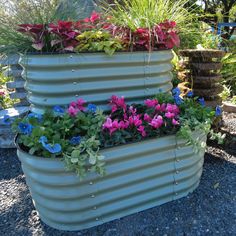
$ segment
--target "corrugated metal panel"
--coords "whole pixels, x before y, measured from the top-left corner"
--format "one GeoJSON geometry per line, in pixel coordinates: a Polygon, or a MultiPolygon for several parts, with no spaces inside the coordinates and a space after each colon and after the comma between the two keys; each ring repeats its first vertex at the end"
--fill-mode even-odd
{"type": "Polygon", "coordinates": [[[112,57],[102,53],[77,54],[41,55],[27,55],[20,58],[20,63],[24,68],[22,76],[26,80],[25,89],[29,92],[28,99],[32,106],[32,111],[42,113],[45,108],[57,105],[66,105],[79,97],[83,97],[88,102],[97,104],[103,109],[107,109],[108,100],[112,95],[125,96],[128,102],[139,102],[162,91],[167,92],[171,90],[172,86],[171,81],[172,77],[171,70],[172,69],[171,60],[173,56],[170,50],[148,53],[144,52],[124,53],[115,53],[112,57]]]}
{"type": "Polygon", "coordinates": [[[190,146],[183,145],[183,141],[177,142],[176,136],[167,136],[167,137],[152,139],[140,142],[107,149],[101,151],[106,158],[106,163],[107,175],[101,178],[95,174],[91,174],[82,181],[73,173],[69,172],[65,172],[63,162],[57,159],[46,159],[33,156],[18,150],[18,155],[20,160],[36,207],[43,221],[54,228],[66,230],[78,230],[91,227],[134,213],[168,202],[186,195],[197,187],[202,173],[203,159],[204,154],[195,154],[190,146]]]}

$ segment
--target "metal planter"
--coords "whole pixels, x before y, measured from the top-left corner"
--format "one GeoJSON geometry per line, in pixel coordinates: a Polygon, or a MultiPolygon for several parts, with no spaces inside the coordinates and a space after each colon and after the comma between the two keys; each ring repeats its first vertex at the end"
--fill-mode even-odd
{"type": "MultiPolygon", "coordinates": [[[[186,146],[183,140],[178,140],[174,135],[144,141],[102,150],[102,154],[106,156],[106,162],[107,176],[101,177],[95,174],[91,174],[81,181],[74,173],[66,172],[64,168],[64,163],[58,159],[50,159],[32,156],[18,149],[18,154],[36,208],[42,220],[51,227],[63,230],[79,230],[99,225],[112,220],[134,213],[163,204],[182,197],[193,191],[198,185],[201,177],[204,158],[204,153],[194,153],[191,146],[186,146]]],[[[207,140],[204,135],[203,140],[207,140]]]]}
{"type": "Polygon", "coordinates": [[[46,108],[58,105],[66,105],[79,97],[84,98],[87,102],[99,105],[101,109],[107,109],[108,100],[112,95],[125,96],[127,102],[140,102],[147,98],[161,92],[167,92],[171,90],[172,86],[171,81],[172,77],[171,70],[172,69],[171,60],[173,56],[171,50],[165,50],[154,52],[129,52],[115,53],[112,57],[102,53],[61,54],[53,55],[25,55],[21,57],[19,62],[24,69],[22,75],[26,81],[25,88],[28,92],[28,99],[32,106],[31,110],[38,113],[42,113],[46,108]]]}

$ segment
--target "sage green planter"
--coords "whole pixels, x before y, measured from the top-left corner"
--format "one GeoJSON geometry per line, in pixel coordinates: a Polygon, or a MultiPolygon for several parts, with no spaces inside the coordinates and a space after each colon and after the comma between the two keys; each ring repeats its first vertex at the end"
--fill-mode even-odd
{"type": "MultiPolygon", "coordinates": [[[[66,172],[64,168],[64,163],[59,159],[48,159],[29,155],[18,148],[18,154],[33,200],[35,206],[42,220],[51,227],[63,230],[79,230],[91,227],[153,207],[182,197],[193,191],[198,186],[202,172],[204,153],[194,153],[191,146],[185,146],[184,141],[178,139],[173,135],[130,144],[107,149],[101,151],[106,158],[106,162],[107,176],[101,177],[95,174],[91,174],[81,181],[74,173],[66,172]]],[[[203,142],[207,141],[204,135],[203,142]]]]}
{"type": "Polygon", "coordinates": [[[108,101],[112,95],[124,96],[127,102],[141,102],[147,98],[161,92],[169,92],[172,88],[171,80],[172,78],[171,70],[172,68],[171,61],[173,57],[171,50],[165,50],[154,52],[129,52],[115,53],[112,57],[102,53],[61,54],[47,55],[25,55],[21,57],[19,62],[24,69],[22,76],[26,81],[25,88],[28,92],[28,99],[32,106],[31,110],[37,113],[43,113],[45,108],[57,105],[66,105],[80,97],[91,103],[99,105],[101,109],[107,109],[107,105],[108,101]]]}

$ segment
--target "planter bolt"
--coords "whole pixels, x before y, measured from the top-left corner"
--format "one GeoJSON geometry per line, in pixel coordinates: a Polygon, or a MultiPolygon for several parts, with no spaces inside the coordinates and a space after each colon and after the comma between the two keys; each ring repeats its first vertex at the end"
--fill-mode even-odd
{"type": "Polygon", "coordinates": [[[178,195],[177,191],[175,194],[176,195],[178,195]]]}
{"type": "Polygon", "coordinates": [[[70,54],[70,58],[73,58],[72,54],[71,56],[70,54]]]}
{"type": "Polygon", "coordinates": [[[177,159],[176,158],[176,162],[179,162],[181,160],[177,159]]]}
{"type": "Polygon", "coordinates": [[[100,218],[96,218],[96,221],[100,220],[98,219],[100,218]]]}
{"type": "Polygon", "coordinates": [[[72,68],[72,72],[75,72],[74,68],[73,70],[72,68]]]}
{"type": "Polygon", "coordinates": [[[73,84],[77,84],[77,82],[73,82],[73,84]]]}
{"type": "Polygon", "coordinates": [[[97,209],[96,205],[94,208],[93,206],[93,210],[96,210],[97,209]]]}
{"type": "Polygon", "coordinates": [[[176,185],[178,185],[178,182],[175,182],[176,185]]]}
{"type": "Polygon", "coordinates": [[[179,171],[177,169],[176,174],[179,174],[179,171]]]}
{"type": "Polygon", "coordinates": [[[95,196],[96,195],[91,195],[91,198],[94,198],[95,196]]]}
{"type": "Polygon", "coordinates": [[[76,94],[75,97],[78,97],[80,95],[76,94]]]}
{"type": "Polygon", "coordinates": [[[93,185],[93,182],[90,182],[89,185],[93,185]]]}

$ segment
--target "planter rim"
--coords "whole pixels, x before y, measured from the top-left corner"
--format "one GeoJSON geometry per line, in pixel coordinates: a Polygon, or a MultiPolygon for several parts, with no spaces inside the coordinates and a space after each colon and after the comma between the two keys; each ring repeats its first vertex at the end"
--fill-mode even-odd
{"type": "Polygon", "coordinates": [[[170,51],[173,49],[159,49],[161,50],[147,51],[118,51],[113,54],[114,55],[109,55],[104,52],[70,52],[45,52],[41,53],[37,52],[31,52],[23,53],[19,52],[18,54],[21,56],[40,56],[57,55],[67,55],[71,54],[76,55],[81,55],[86,54],[93,55],[91,54],[100,55],[104,55],[104,54],[110,57],[112,57],[116,55],[117,54],[132,54],[145,53],[149,54],[156,53],[164,51],[170,51]]]}

